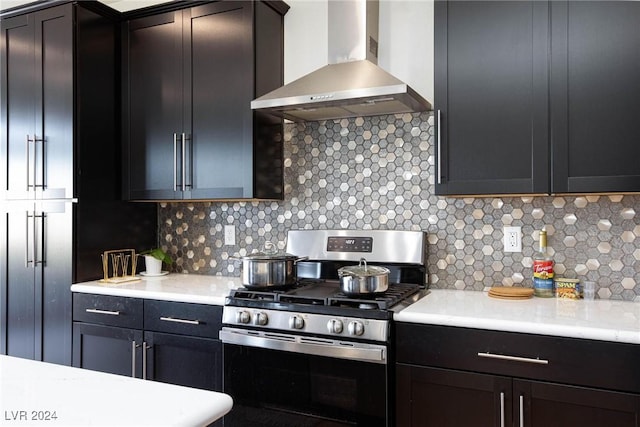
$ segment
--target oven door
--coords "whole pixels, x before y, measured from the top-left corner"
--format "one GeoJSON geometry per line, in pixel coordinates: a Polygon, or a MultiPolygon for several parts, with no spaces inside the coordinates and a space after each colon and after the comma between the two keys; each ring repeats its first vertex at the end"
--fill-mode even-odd
{"type": "Polygon", "coordinates": [[[382,346],[363,344],[362,353],[355,351],[339,351],[345,349],[354,350],[353,343],[319,339],[308,338],[292,335],[263,333],[224,327],[219,336],[223,342],[224,377],[223,382],[224,392],[232,396],[234,403],[233,409],[224,419],[225,427],[248,426],[264,427],[269,426],[295,427],[386,426],[389,413],[389,384],[386,360],[386,348],[382,346]],[[342,358],[341,354],[355,355],[359,357],[342,358]],[[379,355],[383,361],[365,360],[370,357],[375,360],[379,355]]]}

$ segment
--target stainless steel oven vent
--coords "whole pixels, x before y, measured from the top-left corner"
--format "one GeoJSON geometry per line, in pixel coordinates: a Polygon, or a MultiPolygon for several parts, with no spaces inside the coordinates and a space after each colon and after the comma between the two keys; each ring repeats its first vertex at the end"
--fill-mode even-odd
{"type": "Polygon", "coordinates": [[[328,4],[328,65],[321,68],[258,98],[250,103],[252,109],[262,111],[294,121],[314,121],[340,118],[426,111],[432,109],[431,104],[405,83],[390,74],[377,65],[378,51],[378,27],[379,5],[377,0],[330,0],[328,4]]]}

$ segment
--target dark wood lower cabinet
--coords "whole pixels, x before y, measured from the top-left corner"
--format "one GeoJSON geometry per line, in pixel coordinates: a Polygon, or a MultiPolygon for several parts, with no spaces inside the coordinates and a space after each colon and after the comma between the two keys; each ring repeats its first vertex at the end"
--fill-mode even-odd
{"type": "Polygon", "coordinates": [[[141,359],[138,355],[140,346],[143,341],[142,331],[133,329],[75,322],[73,326],[73,366],[108,373],[142,378],[142,364],[141,359]]]}
{"type": "Polygon", "coordinates": [[[426,367],[398,364],[397,369],[397,426],[452,427],[475,426],[511,426],[511,401],[507,398],[511,388],[511,379],[506,377],[426,367]]]}
{"type": "Polygon", "coordinates": [[[220,340],[152,332],[144,332],[147,349],[146,378],[151,380],[215,391],[222,391],[222,345],[220,340]]]}
{"type": "Polygon", "coordinates": [[[625,343],[447,326],[396,322],[396,426],[404,427],[640,427],[640,345],[625,343]]]}
{"type": "Polygon", "coordinates": [[[112,296],[75,293],[73,300],[73,366],[87,369],[214,391],[222,391],[222,344],[217,338],[221,322],[222,308],[215,306],[112,296]]]}
{"type": "Polygon", "coordinates": [[[531,427],[640,427],[640,395],[591,388],[517,379],[502,376],[411,365],[397,364],[397,413],[396,426],[401,427],[497,427],[508,426],[531,427]]]}
{"type": "Polygon", "coordinates": [[[636,427],[640,426],[640,395],[588,388],[521,380],[513,380],[513,390],[514,406],[516,415],[522,413],[524,427],[636,427]]]}

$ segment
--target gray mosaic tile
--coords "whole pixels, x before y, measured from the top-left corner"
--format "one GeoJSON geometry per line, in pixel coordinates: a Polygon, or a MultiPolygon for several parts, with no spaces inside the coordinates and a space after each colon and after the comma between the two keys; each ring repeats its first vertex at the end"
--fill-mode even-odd
{"type": "Polygon", "coordinates": [[[473,198],[447,198],[434,196],[434,121],[431,112],[289,124],[285,124],[285,200],[281,202],[254,202],[161,203],[159,210],[159,237],[161,245],[174,256],[174,271],[202,274],[240,275],[239,265],[228,257],[232,255],[244,255],[262,248],[266,240],[271,240],[284,250],[287,230],[316,228],[383,229],[425,230],[428,234],[428,266],[430,287],[479,290],[495,284],[511,286],[531,286],[531,266],[540,228],[546,225],[549,245],[556,262],[556,271],[563,276],[598,282],[597,297],[608,299],[640,300],[640,214],[640,195],[473,198]],[[502,228],[506,225],[522,227],[523,253],[504,253],[502,249],[502,228]],[[235,224],[237,246],[224,246],[224,224],[235,224]]]}

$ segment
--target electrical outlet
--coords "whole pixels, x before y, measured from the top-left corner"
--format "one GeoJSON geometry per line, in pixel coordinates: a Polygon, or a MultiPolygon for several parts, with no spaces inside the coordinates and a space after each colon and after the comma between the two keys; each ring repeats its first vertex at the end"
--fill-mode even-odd
{"type": "Polygon", "coordinates": [[[504,234],[503,238],[504,252],[522,252],[521,227],[517,226],[511,227],[504,227],[504,234]]]}
{"type": "Polygon", "coordinates": [[[232,246],[236,244],[236,232],[235,225],[225,225],[224,228],[224,241],[225,245],[230,245],[232,246]]]}

